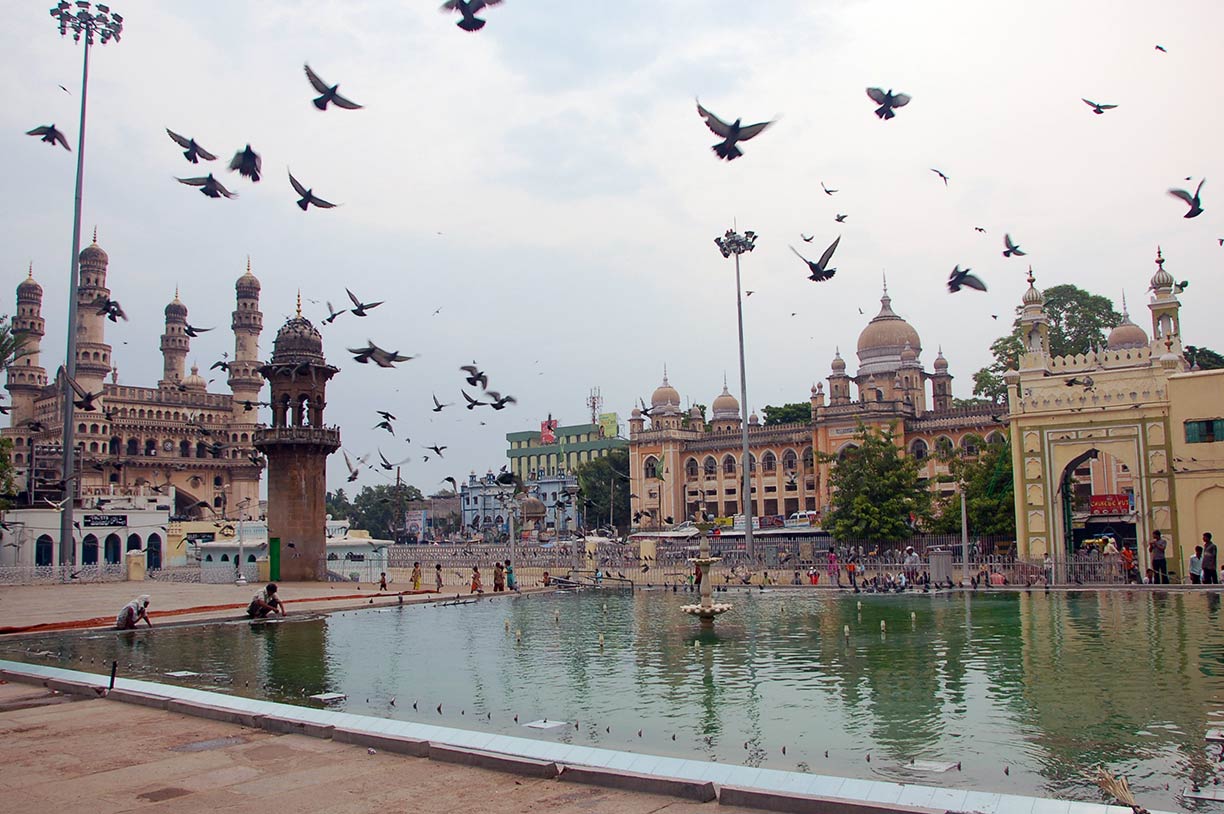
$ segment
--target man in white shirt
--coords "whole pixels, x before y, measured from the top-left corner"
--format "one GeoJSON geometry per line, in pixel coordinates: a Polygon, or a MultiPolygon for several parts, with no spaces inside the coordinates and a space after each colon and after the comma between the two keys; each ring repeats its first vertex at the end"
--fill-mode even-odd
{"type": "Polygon", "coordinates": [[[278,586],[274,583],[268,583],[266,587],[255,594],[247,610],[247,615],[252,618],[265,618],[273,612],[279,612],[283,617],[285,613],[284,606],[277,594],[278,586]]]}

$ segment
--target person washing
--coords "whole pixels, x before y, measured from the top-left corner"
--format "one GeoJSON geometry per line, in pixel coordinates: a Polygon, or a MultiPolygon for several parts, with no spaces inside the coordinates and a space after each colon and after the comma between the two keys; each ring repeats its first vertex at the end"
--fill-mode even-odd
{"type": "Polygon", "coordinates": [[[277,595],[278,588],[275,583],[268,583],[266,587],[255,594],[247,609],[247,615],[252,618],[265,618],[274,612],[279,612],[283,617],[285,613],[284,605],[277,595]]]}
{"type": "Polygon", "coordinates": [[[124,606],[116,617],[116,630],[134,630],[142,619],[151,628],[151,621],[148,615],[148,608],[150,601],[150,595],[141,595],[124,606]]]}

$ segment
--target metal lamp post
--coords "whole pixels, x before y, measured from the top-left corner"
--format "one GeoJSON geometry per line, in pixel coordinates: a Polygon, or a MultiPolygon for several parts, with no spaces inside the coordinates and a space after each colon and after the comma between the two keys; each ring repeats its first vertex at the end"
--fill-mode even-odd
{"type": "Polygon", "coordinates": [[[740,277],[740,254],[753,251],[757,234],[753,231],[747,231],[741,235],[731,228],[723,236],[714,239],[725,259],[734,256],[735,263],[736,297],[738,328],[738,342],[741,394],[742,434],[743,498],[741,502],[745,518],[745,554],[751,560],[756,556],[752,531],[752,501],[750,459],[748,431],[748,402],[746,392],[746,378],[742,305],[742,289],[740,277]]]}
{"type": "MultiPolygon", "coordinates": [[[[78,0],[74,3],[62,0],[48,12],[56,20],[61,37],[71,30],[75,43],[84,40],[84,50],[75,191],[65,370],[68,377],[76,378],[77,292],[79,281],[79,263],[88,76],[90,50],[96,36],[100,45],[120,40],[124,19],[104,4],[98,4],[95,13],[89,0],[78,0]]],[[[65,381],[63,387],[63,426],[62,430],[64,497],[61,525],[59,561],[61,565],[75,565],[74,510],[72,495],[75,460],[74,403],[65,381]]]]}

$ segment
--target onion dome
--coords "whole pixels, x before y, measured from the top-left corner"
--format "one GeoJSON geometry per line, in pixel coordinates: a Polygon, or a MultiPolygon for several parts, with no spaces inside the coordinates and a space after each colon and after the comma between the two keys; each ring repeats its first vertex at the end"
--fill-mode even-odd
{"type": "Polygon", "coordinates": [[[1158,268],[1157,272],[1152,277],[1150,283],[1150,288],[1154,290],[1165,289],[1169,289],[1173,287],[1175,283],[1174,277],[1168,272],[1164,270],[1163,265],[1164,260],[1159,246],[1156,261],[1158,268]]]}
{"type": "Polygon", "coordinates": [[[43,289],[34,279],[32,275],[32,262],[29,269],[27,278],[19,284],[16,291],[18,301],[41,301],[43,293],[43,289]]]}
{"type": "Polygon", "coordinates": [[[738,419],[740,416],[740,406],[737,400],[729,391],[725,381],[722,393],[713,400],[712,405],[712,416],[714,420],[723,419],[738,419]]]}
{"type": "Polygon", "coordinates": [[[640,419],[642,416],[642,411],[635,406],[631,412],[631,418],[636,419],[640,419]]]}
{"type": "Polygon", "coordinates": [[[669,384],[665,369],[662,383],[653,393],[651,399],[652,408],[662,408],[659,412],[679,412],[680,404],[680,396],[677,390],[669,384]]]}
{"type": "Polygon", "coordinates": [[[198,365],[193,364],[189,375],[183,379],[182,384],[184,389],[197,391],[205,391],[207,385],[205,379],[199,375],[198,365]]]}
{"type": "Polygon", "coordinates": [[[936,371],[942,371],[946,372],[948,368],[948,363],[942,352],[942,348],[940,347],[936,358],[933,363],[933,366],[936,371]]]}
{"type": "Polygon", "coordinates": [[[309,320],[299,315],[286,321],[274,338],[271,364],[307,362],[325,364],[322,346],[322,336],[309,320]]]}
{"type": "Polygon", "coordinates": [[[859,335],[857,349],[860,361],[865,364],[873,360],[890,357],[898,358],[903,347],[908,343],[917,352],[921,352],[921,340],[916,330],[907,322],[891,309],[891,300],[885,287],[881,302],[881,310],[869,323],[859,335]]]}
{"type": "Polygon", "coordinates": [[[693,405],[689,410],[689,415],[690,419],[697,420],[704,420],[701,410],[697,405],[693,405]]]}
{"type": "Polygon", "coordinates": [[[1022,303],[1026,306],[1043,306],[1044,302],[1044,297],[1041,291],[1034,287],[1035,279],[1030,265],[1027,280],[1029,284],[1029,288],[1024,293],[1022,297],[1022,303]]]}
{"type": "Polygon", "coordinates": [[[840,355],[839,348],[835,352],[835,356],[831,363],[831,368],[835,374],[843,374],[846,369],[846,364],[844,360],[840,355]]]}
{"type": "Polygon", "coordinates": [[[185,321],[188,314],[187,307],[180,301],[178,289],[176,288],[174,299],[167,305],[164,312],[168,322],[172,317],[176,317],[178,321],[185,321]]]}
{"type": "Polygon", "coordinates": [[[1107,338],[1106,346],[1110,350],[1117,350],[1129,348],[1145,347],[1150,343],[1147,334],[1141,327],[1132,322],[1127,311],[1125,296],[1123,294],[1123,307],[1122,320],[1110,332],[1107,338]]]}
{"type": "Polygon", "coordinates": [[[107,254],[97,243],[97,232],[95,227],[93,237],[93,242],[80,252],[79,259],[82,264],[107,265],[109,259],[107,254]]]}
{"type": "Polygon", "coordinates": [[[258,295],[261,289],[261,285],[258,279],[251,273],[248,260],[248,266],[247,271],[235,282],[235,288],[238,294],[251,294],[258,295]]]}
{"type": "Polygon", "coordinates": [[[914,350],[912,345],[907,341],[904,346],[901,352],[901,361],[907,363],[914,363],[917,359],[917,352],[914,350]]]}
{"type": "Polygon", "coordinates": [[[749,419],[749,425],[759,425],[760,421],[758,416],[755,411],[750,414],[749,419]]]}

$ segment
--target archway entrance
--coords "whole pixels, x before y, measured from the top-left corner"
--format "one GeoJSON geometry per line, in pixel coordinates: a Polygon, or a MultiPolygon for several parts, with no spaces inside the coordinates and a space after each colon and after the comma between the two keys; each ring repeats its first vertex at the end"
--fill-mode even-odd
{"type": "Polygon", "coordinates": [[[1112,551],[1128,549],[1135,554],[1134,562],[1140,562],[1135,509],[1135,489],[1137,484],[1128,465],[1109,453],[1093,446],[1072,458],[1062,471],[1058,492],[1068,579],[1073,581],[1124,582],[1136,576],[1135,572],[1125,573],[1120,556],[1112,551]]]}
{"type": "Polygon", "coordinates": [[[146,542],[146,568],[150,570],[162,569],[162,542],[159,534],[151,533],[146,542]]]}
{"type": "Polygon", "coordinates": [[[36,539],[35,550],[35,566],[51,566],[53,563],[53,556],[54,544],[52,538],[48,535],[42,535],[36,539]]]}
{"type": "Polygon", "coordinates": [[[106,564],[118,564],[120,560],[121,550],[121,540],[117,534],[111,533],[106,538],[104,544],[104,558],[106,564]]]}
{"type": "Polygon", "coordinates": [[[96,536],[92,534],[87,534],[82,541],[82,565],[97,565],[99,556],[99,542],[96,536]]]}

